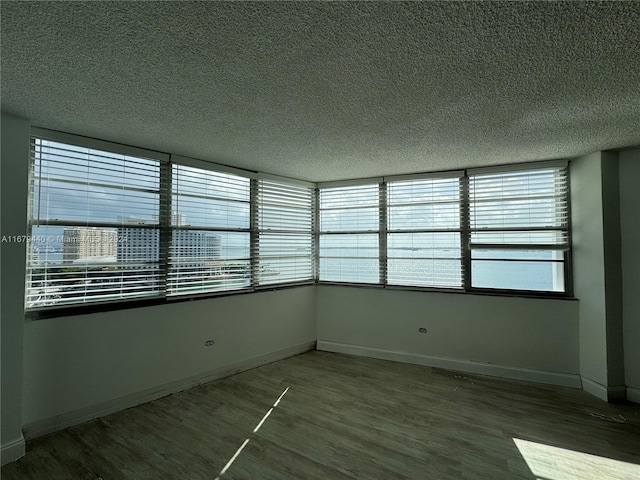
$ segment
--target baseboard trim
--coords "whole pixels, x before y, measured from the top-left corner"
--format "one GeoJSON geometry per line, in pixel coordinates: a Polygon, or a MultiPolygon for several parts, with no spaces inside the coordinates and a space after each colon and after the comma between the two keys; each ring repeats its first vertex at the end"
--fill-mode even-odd
{"type": "Polygon", "coordinates": [[[23,434],[19,438],[1,445],[0,450],[0,464],[5,465],[21,458],[25,455],[25,440],[23,434]]]}
{"type": "Polygon", "coordinates": [[[105,416],[185,390],[264,365],[306,352],[315,349],[316,341],[304,343],[258,356],[191,377],[179,380],[129,395],[97,404],[73,411],[27,424],[23,428],[25,438],[29,440],[105,416]]]}
{"type": "Polygon", "coordinates": [[[582,376],[583,390],[588,393],[606,402],[611,402],[624,401],[627,397],[627,388],[624,386],[607,387],[586,377],[582,376]]]}
{"type": "Polygon", "coordinates": [[[627,400],[632,402],[639,403],[640,403],[640,389],[638,389],[631,387],[626,387],[626,396],[627,400]]]}
{"type": "Polygon", "coordinates": [[[497,377],[566,387],[581,388],[580,376],[576,374],[570,374],[492,364],[474,361],[437,357],[393,351],[327,341],[318,340],[317,345],[318,350],[362,356],[414,364],[451,370],[497,377]]]}

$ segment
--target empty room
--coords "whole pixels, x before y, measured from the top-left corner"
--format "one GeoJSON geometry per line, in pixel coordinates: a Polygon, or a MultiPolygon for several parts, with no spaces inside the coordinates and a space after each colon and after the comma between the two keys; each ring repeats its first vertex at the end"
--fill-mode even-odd
{"type": "Polygon", "coordinates": [[[230,2],[180,1],[38,2],[1,1],[1,478],[6,479],[212,479],[421,479],[639,480],[640,470],[640,2],[230,2]]]}

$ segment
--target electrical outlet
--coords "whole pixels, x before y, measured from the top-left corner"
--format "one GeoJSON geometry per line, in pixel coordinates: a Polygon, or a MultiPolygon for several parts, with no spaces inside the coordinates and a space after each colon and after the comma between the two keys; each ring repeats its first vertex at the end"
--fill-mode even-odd
{"type": "Polygon", "coordinates": [[[205,342],[205,346],[208,347],[213,346],[214,344],[214,340],[208,340],[205,342]]]}
{"type": "Polygon", "coordinates": [[[419,330],[420,333],[427,333],[427,329],[423,327],[420,327],[419,330]]]}

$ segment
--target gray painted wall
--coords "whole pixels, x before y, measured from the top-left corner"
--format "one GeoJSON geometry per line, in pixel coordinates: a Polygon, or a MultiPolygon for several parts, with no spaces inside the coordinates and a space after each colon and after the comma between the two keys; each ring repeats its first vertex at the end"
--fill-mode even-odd
{"type": "Polygon", "coordinates": [[[349,287],[319,286],[317,296],[318,341],[334,342],[406,353],[473,361],[537,370],[575,374],[579,373],[578,326],[578,302],[567,300],[504,297],[349,287]],[[419,327],[425,327],[428,331],[425,335],[418,332],[419,327]]]}
{"type": "Polygon", "coordinates": [[[24,403],[24,419],[25,425],[191,377],[266,354],[315,340],[314,286],[298,288],[132,309],[27,322],[25,330],[24,403]],[[214,347],[205,347],[205,340],[215,340],[214,347]]]}
{"type": "MultiPolygon", "coordinates": [[[[626,385],[640,392],[640,148],[621,152],[619,156],[619,179],[621,230],[622,262],[623,314],[625,374],[626,385]]],[[[636,397],[636,401],[640,401],[640,397],[636,397]]]]}
{"type": "Polygon", "coordinates": [[[574,293],[579,300],[580,330],[579,334],[580,352],[580,373],[585,377],[603,386],[607,385],[606,311],[605,284],[602,189],[602,154],[597,152],[575,160],[571,161],[571,185],[573,253],[574,293]]]}
{"type": "MultiPolygon", "coordinates": [[[[24,445],[22,441],[22,393],[23,371],[24,279],[26,250],[23,243],[1,243],[1,276],[0,280],[1,308],[1,423],[1,442],[3,449],[3,463],[24,452],[24,445]],[[11,444],[15,446],[6,451],[11,444]]],[[[1,201],[2,205],[1,228],[1,235],[26,235],[27,196],[27,184],[29,149],[29,121],[20,118],[2,114],[1,121],[1,201]]]]}
{"type": "Polygon", "coordinates": [[[618,152],[602,152],[602,175],[603,235],[605,270],[606,326],[607,360],[607,386],[625,386],[624,366],[622,292],[621,242],[618,152]]]}

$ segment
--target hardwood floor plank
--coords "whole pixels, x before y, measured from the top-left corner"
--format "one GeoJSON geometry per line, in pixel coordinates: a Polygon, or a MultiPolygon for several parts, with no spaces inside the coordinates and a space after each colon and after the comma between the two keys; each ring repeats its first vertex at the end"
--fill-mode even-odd
{"type": "Polygon", "coordinates": [[[457,373],[439,369],[366,358],[314,351],[267,365],[105,417],[95,421],[28,442],[26,457],[1,469],[2,480],[63,479],[203,479],[214,480],[248,438],[248,442],[219,480],[292,479],[344,480],[365,479],[536,479],[527,462],[538,468],[553,468],[555,459],[544,458],[545,452],[561,449],[581,453],[564,455],[568,458],[585,453],[597,456],[585,462],[597,462],[599,457],[625,462],[625,468],[640,470],[640,406],[630,403],[606,404],[578,390],[457,373]],[[519,441],[539,458],[526,460],[515,443],[519,441]]]}

